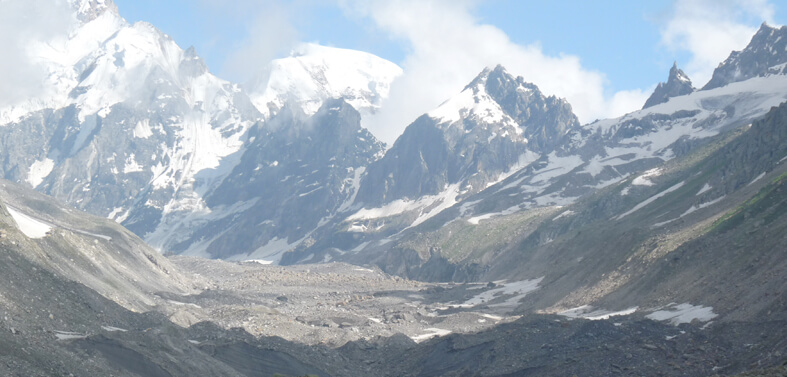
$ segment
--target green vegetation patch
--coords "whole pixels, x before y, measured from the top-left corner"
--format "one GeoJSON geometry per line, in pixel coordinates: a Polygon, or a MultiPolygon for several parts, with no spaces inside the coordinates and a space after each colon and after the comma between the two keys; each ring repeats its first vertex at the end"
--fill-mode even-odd
{"type": "Polygon", "coordinates": [[[764,187],[754,196],[735,209],[727,213],[713,224],[712,230],[724,233],[741,225],[747,218],[754,217],[761,217],[763,221],[763,226],[769,224],[787,212],[787,201],[785,197],[784,183],[787,179],[787,173],[781,175],[764,187]]]}

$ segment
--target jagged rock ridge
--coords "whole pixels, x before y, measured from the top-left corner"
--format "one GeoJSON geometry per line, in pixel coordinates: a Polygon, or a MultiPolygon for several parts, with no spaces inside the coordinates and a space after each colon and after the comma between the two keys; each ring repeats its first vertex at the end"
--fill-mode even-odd
{"type": "Polygon", "coordinates": [[[420,117],[404,131],[384,157],[370,166],[363,180],[357,200],[365,205],[379,205],[399,199],[415,200],[422,196],[439,194],[452,185],[458,185],[456,190],[463,195],[478,192],[537,153],[548,153],[565,143],[569,130],[579,128],[579,122],[566,101],[553,96],[548,97],[542,94],[535,85],[525,82],[522,77],[512,77],[501,65],[491,69],[486,69],[457,96],[447,101],[433,111],[420,117]]]}
{"type": "Polygon", "coordinates": [[[707,90],[720,87],[735,82],[743,81],[755,77],[760,77],[770,74],[783,74],[787,73],[787,33],[787,26],[776,28],[763,23],[745,49],[741,51],[733,51],[728,58],[715,69],[712,78],[701,90],[707,90]]]}
{"type": "Polygon", "coordinates": [[[644,104],[643,109],[662,103],[667,102],[670,98],[690,94],[696,90],[692,85],[691,81],[685,73],[677,67],[677,62],[675,62],[669,72],[669,76],[666,83],[659,83],[657,87],[644,104]]]}

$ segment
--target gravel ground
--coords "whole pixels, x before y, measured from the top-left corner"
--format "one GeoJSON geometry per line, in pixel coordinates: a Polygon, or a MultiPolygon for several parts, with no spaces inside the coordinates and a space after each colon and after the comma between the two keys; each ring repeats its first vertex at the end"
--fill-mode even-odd
{"type": "MultiPolygon", "coordinates": [[[[458,305],[492,288],[495,284],[447,284],[423,283],[385,274],[377,269],[373,270],[342,263],[282,267],[251,262],[237,263],[178,256],[169,259],[187,274],[192,274],[205,289],[201,294],[188,296],[167,296],[163,298],[171,304],[170,315],[174,322],[189,325],[204,320],[210,320],[225,328],[240,327],[255,336],[274,336],[311,345],[320,344],[337,347],[351,341],[404,334],[415,341],[423,341],[437,335],[478,332],[498,324],[513,321],[520,317],[506,314],[506,309],[491,308],[484,303],[473,307],[462,307],[458,305]]],[[[516,295],[503,295],[493,298],[499,301],[512,298],[516,295]]]]}

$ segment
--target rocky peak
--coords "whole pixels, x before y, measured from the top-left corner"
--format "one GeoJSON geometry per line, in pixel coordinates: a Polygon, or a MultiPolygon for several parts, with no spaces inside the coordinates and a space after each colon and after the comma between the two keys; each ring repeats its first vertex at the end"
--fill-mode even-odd
{"type": "Polygon", "coordinates": [[[678,67],[676,62],[675,62],[670,70],[668,79],[666,83],[659,83],[657,87],[645,103],[643,109],[667,102],[670,98],[690,94],[696,90],[692,85],[691,79],[678,67]]]}
{"type": "Polygon", "coordinates": [[[70,7],[75,10],[77,18],[80,22],[87,23],[97,18],[102,14],[108,11],[119,14],[118,9],[112,0],[69,0],[70,7]]]}
{"type": "Polygon", "coordinates": [[[180,64],[180,72],[182,77],[196,77],[208,72],[208,68],[204,61],[198,56],[195,48],[192,46],[184,51],[182,60],[180,64]]]}
{"type": "Polygon", "coordinates": [[[454,184],[463,195],[477,192],[515,168],[525,154],[548,152],[561,145],[565,145],[569,134],[568,130],[580,125],[568,102],[553,96],[544,96],[536,86],[510,74],[501,65],[483,70],[463,91],[442,104],[436,109],[419,118],[409,126],[382,159],[369,166],[357,199],[367,205],[378,205],[400,199],[412,200],[427,195],[438,195],[454,184]]]}
{"type": "Polygon", "coordinates": [[[368,53],[358,51],[322,46],[315,44],[302,44],[292,51],[289,57],[274,60],[263,68],[252,81],[245,85],[255,105],[267,116],[272,116],[287,105],[297,105],[308,115],[313,115],[321,106],[324,100],[342,97],[352,106],[362,113],[374,112],[380,105],[382,100],[387,97],[392,81],[402,73],[401,68],[391,62],[368,53]]]}
{"type": "Polygon", "coordinates": [[[787,61],[787,26],[776,28],[763,23],[746,48],[741,51],[733,51],[728,58],[716,68],[711,79],[701,90],[706,90],[721,87],[734,82],[743,81],[755,77],[760,77],[771,74],[784,74],[787,61]]]}
{"type": "Polygon", "coordinates": [[[530,142],[530,147],[546,152],[550,151],[565,141],[563,139],[571,129],[581,127],[578,118],[574,115],[570,104],[564,99],[553,96],[545,96],[535,84],[526,82],[522,76],[515,77],[508,73],[502,66],[498,65],[495,69],[491,70],[486,81],[486,90],[507,114],[513,118],[523,131],[523,136],[530,142]]]}

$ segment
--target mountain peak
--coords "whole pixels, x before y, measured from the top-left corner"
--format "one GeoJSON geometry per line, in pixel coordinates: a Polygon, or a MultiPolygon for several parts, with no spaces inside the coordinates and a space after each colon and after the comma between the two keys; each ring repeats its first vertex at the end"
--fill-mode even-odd
{"type": "Polygon", "coordinates": [[[515,77],[507,72],[507,70],[501,65],[499,64],[493,67],[489,66],[485,67],[469,84],[465,86],[464,90],[465,90],[479,86],[478,84],[485,85],[487,81],[491,78],[499,78],[508,81],[515,80],[515,77]]]}
{"type": "Polygon", "coordinates": [[[757,32],[755,34],[755,38],[759,35],[769,35],[779,30],[779,28],[772,26],[767,23],[767,21],[764,21],[760,26],[757,32]]]}
{"type": "Polygon", "coordinates": [[[257,79],[247,85],[252,101],[265,115],[271,115],[289,103],[300,105],[306,114],[310,115],[315,113],[326,99],[342,97],[351,105],[361,112],[367,111],[372,112],[379,107],[382,100],[387,97],[392,81],[402,73],[401,68],[389,61],[365,52],[324,46],[309,43],[300,45],[291,52],[290,56],[275,60],[262,70],[257,79]]]}
{"type": "Polygon", "coordinates": [[[692,83],[688,76],[677,66],[677,62],[674,62],[672,68],[670,69],[668,79],[666,83],[660,83],[645,103],[643,109],[657,105],[668,101],[670,98],[690,94],[696,90],[692,85],[692,83]]]}
{"type": "Polygon", "coordinates": [[[457,126],[465,129],[480,124],[500,124],[514,131],[506,134],[519,138],[524,137],[534,148],[548,150],[559,144],[569,128],[578,127],[579,123],[567,101],[557,97],[544,95],[535,84],[526,82],[523,77],[513,77],[501,64],[493,68],[487,67],[460,93],[442,104],[436,109],[426,114],[438,122],[442,128],[457,126]]]}
{"type": "Polygon", "coordinates": [[[69,4],[76,12],[77,19],[82,22],[85,23],[89,22],[97,18],[104,13],[108,11],[112,12],[115,14],[120,14],[117,7],[112,0],[69,0],[69,4]]]}
{"type": "Polygon", "coordinates": [[[787,69],[783,66],[787,61],[787,26],[776,28],[764,22],[743,51],[733,51],[728,58],[715,69],[712,78],[701,90],[706,90],[721,87],[731,83],[747,80],[754,77],[760,77],[772,74],[784,74],[787,69]]]}

